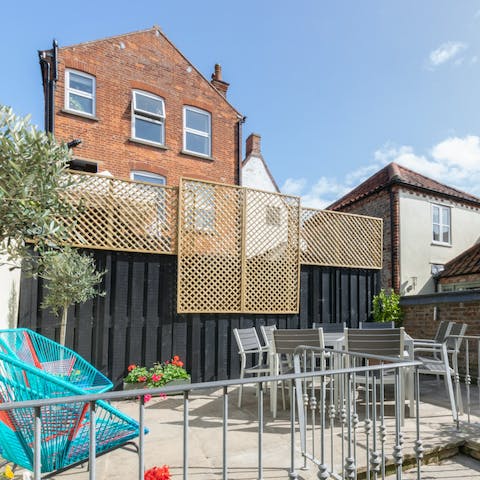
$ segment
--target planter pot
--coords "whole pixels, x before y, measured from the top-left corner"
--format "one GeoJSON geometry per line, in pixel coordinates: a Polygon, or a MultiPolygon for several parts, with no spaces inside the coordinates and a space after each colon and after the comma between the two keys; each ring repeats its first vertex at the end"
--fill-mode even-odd
{"type": "MultiPolygon", "coordinates": [[[[175,379],[165,384],[165,387],[169,386],[173,386],[189,384],[191,383],[191,379],[189,378],[187,379],[175,379]]],[[[182,395],[181,391],[177,393],[173,393],[167,394],[167,396],[171,396],[182,395]]]]}
{"type": "Polygon", "coordinates": [[[124,382],[123,385],[123,390],[132,390],[146,388],[146,382],[144,382],[128,383],[124,382]]]}

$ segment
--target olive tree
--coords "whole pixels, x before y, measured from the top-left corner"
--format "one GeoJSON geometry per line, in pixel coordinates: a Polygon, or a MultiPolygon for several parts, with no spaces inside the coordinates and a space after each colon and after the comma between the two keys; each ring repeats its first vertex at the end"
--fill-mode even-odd
{"type": "Polygon", "coordinates": [[[70,157],[70,153],[67,145],[57,143],[53,137],[31,125],[29,116],[23,118],[14,114],[11,108],[0,105],[0,253],[4,255],[9,263],[23,260],[24,264],[31,260],[31,250],[26,242],[33,241],[33,250],[40,252],[58,244],[65,232],[63,218],[73,214],[74,210],[62,194],[72,183],[70,176],[65,175],[70,157]]]}
{"type": "Polygon", "coordinates": [[[50,308],[57,316],[61,311],[60,338],[60,343],[65,346],[65,341],[68,309],[70,305],[84,302],[104,293],[98,289],[105,272],[97,272],[94,259],[90,256],[80,254],[77,250],[66,247],[42,258],[41,277],[46,281],[45,286],[46,293],[41,308],[50,308]]]}

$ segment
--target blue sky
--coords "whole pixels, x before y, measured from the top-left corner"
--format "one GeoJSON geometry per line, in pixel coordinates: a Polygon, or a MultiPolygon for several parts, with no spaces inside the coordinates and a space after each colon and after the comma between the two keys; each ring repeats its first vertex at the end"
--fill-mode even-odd
{"type": "Polygon", "coordinates": [[[142,29],[157,24],[208,79],[216,62],[222,65],[224,79],[231,84],[227,98],[247,117],[245,136],[253,132],[261,134],[263,155],[282,191],[303,196],[304,204],[319,207],[327,205],[392,160],[453,186],[480,195],[480,0],[348,0],[245,0],[239,2],[183,0],[97,1],[84,0],[81,4],[63,1],[35,2],[29,0],[21,3],[5,2],[2,6],[2,26],[0,40],[3,47],[2,74],[0,78],[0,103],[11,105],[18,114],[32,113],[33,122],[43,127],[43,97],[36,50],[49,48],[54,36],[62,46],[142,29]]]}

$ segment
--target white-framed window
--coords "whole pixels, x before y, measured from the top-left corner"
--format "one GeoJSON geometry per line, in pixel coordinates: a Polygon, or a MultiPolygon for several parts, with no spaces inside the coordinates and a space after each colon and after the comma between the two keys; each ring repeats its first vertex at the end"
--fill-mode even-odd
{"type": "Polygon", "coordinates": [[[186,228],[193,229],[204,232],[213,232],[215,228],[215,191],[213,186],[202,185],[201,187],[194,188],[185,192],[185,217],[184,219],[186,228]]]}
{"type": "Polygon", "coordinates": [[[164,176],[144,171],[132,171],[130,175],[131,179],[136,181],[152,183],[158,185],[166,185],[166,179],[164,176]]]}
{"type": "MultiPolygon", "coordinates": [[[[166,225],[167,219],[167,193],[164,188],[159,188],[145,186],[141,189],[145,194],[145,200],[147,203],[153,201],[156,203],[156,217],[148,227],[148,232],[152,235],[159,236],[166,225]]],[[[155,185],[162,186],[166,185],[166,178],[161,175],[144,171],[131,171],[130,176],[133,181],[146,182],[155,185]]],[[[139,191],[139,196],[142,196],[139,191]]]]}
{"type": "Polygon", "coordinates": [[[165,145],[164,133],[165,113],[164,99],[153,94],[136,90],[132,90],[132,138],[160,145],[165,145]]]}
{"type": "Polygon", "coordinates": [[[211,116],[209,112],[190,106],[184,106],[184,137],[183,141],[184,147],[184,151],[208,157],[211,157],[211,116]]]}
{"type": "Polygon", "coordinates": [[[86,73],[68,69],[67,68],[65,78],[65,109],[73,112],[77,112],[82,114],[94,116],[96,107],[96,86],[95,77],[86,73]]]}
{"type": "Polygon", "coordinates": [[[451,245],[451,208],[443,205],[432,204],[432,242],[445,245],[451,245]]]}

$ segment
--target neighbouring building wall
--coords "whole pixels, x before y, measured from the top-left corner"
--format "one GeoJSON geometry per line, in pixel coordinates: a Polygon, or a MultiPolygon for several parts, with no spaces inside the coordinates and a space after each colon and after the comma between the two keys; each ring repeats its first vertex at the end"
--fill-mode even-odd
{"type": "MultiPolygon", "coordinates": [[[[403,314],[403,324],[408,334],[414,338],[433,338],[437,330],[440,321],[449,321],[468,324],[466,335],[480,335],[480,292],[476,292],[456,292],[402,297],[401,306],[403,314]]],[[[473,341],[470,345],[470,359],[471,371],[477,376],[477,344],[473,341]]],[[[463,372],[465,367],[464,353],[466,348],[461,348],[459,367],[463,372]]]]}
{"type": "Polygon", "coordinates": [[[404,295],[429,294],[435,292],[435,286],[432,274],[432,265],[443,265],[477,242],[480,237],[480,213],[477,209],[465,206],[444,198],[435,197],[409,191],[401,190],[399,194],[400,210],[400,292],[404,295]],[[435,244],[432,240],[432,204],[447,206],[451,208],[451,245],[443,245],[435,244]]]}
{"type": "Polygon", "coordinates": [[[13,328],[17,327],[18,306],[19,298],[20,268],[11,269],[10,265],[2,264],[3,259],[0,255],[0,325],[0,329],[13,328]]]}
{"type": "Polygon", "coordinates": [[[383,190],[375,194],[371,195],[340,210],[341,211],[348,213],[378,217],[383,219],[383,266],[380,275],[380,288],[387,289],[392,288],[392,229],[390,202],[390,194],[387,190],[383,190]]]}
{"type": "MultiPolygon", "coordinates": [[[[225,98],[227,85],[224,81],[211,80],[219,89],[214,88],[157,28],[58,49],[58,79],[55,97],[55,135],[59,140],[68,142],[79,138],[83,142],[74,148],[74,157],[80,160],[97,163],[99,172],[108,171],[115,177],[129,179],[132,171],[148,172],[164,176],[168,185],[178,185],[180,176],[233,184],[238,184],[238,122],[241,117],[225,98]],[[154,145],[132,139],[132,93],[134,89],[164,99],[164,145],[154,145]],[[69,68],[95,77],[96,103],[95,116],[80,115],[65,108],[65,70],[69,68]],[[197,108],[211,115],[211,155],[206,157],[184,152],[184,106],[197,108]]],[[[221,71],[218,66],[214,75],[221,78],[221,71]]]]}

